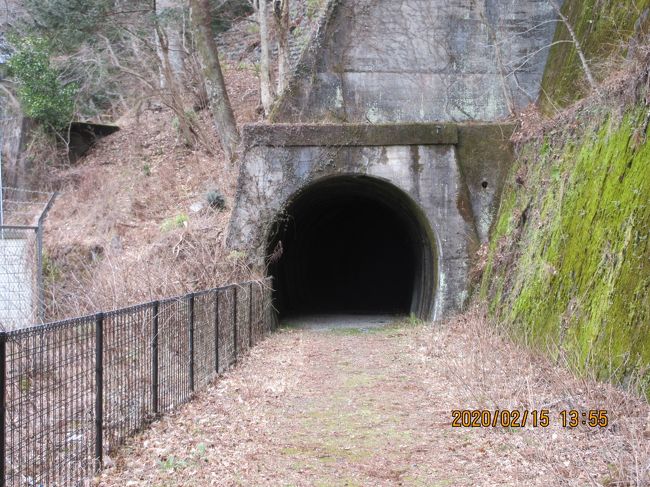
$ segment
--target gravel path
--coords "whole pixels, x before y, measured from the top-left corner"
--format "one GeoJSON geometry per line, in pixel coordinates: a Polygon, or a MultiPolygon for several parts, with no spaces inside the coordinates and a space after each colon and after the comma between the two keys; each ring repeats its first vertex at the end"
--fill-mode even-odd
{"type": "Polygon", "coordinates": [[[563,369],[509,342],[484,325],[480,315],[476,312],[435,328],[404,322],[383,327],[281,330],[260,344],[234,369],[174,414],[163,418],[121,450],[97,482],[103,486],[310,485],[385,486],[393,485],[460,486],[643,485],[650,477],[650,410],[647,404],[606,385],[572,377],[563,369]],[[550,409],[549,428],[451,428],[451,409],[550,409]],[[561,428],[559,410],[572,409],[608,409],[610,424],[608,428],[561,428]]]}

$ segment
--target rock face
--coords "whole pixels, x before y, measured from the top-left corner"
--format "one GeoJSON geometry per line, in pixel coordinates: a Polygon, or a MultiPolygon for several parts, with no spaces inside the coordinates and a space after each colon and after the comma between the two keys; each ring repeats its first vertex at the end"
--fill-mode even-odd
{"type": "Polygon", "coordinates": [[[274,115],[277,121],[308,122],[328,121],[339,122],[462,121],[474,120],[492,121],[508,117],[512,111],[536,100],[548,51],[555,30],[554,13],[547,0],[404,0],[400,1],[356,0],[341,2],[332,8],[329,19],[302,63],[302,75],[295,80],[292,94],[284,98],[274,115]]]}
{"type": "MultiPolygon", "coordinates": [[[[298,301],[304,304],[318,301],[304,289],[321,289],[299,270],[317,268],[325,274],[338,263],[327,261],[329,252],[321,248],[326,266],[313,267],[308,254],[321,240],[336,245],[330,234],[337,229],[328,222],[339,217],[342,228],[353,229],[339,237],[364,262],[368,254],[385,256],[375,266],[385,266],[386,256],[378,251],[387,244],[378,238],[367,253],[348,239],[359,225],[369,225],[365,234],[380,235],[381,218],[367,208],[373,205],[385,212],[385,222],[396,222],[395,230],[408,233],[402,253],[411,256],[399,265],[413,270],[410,276],[400,272],[400,283],[412,279],[410,307],[386,306],[424,318],[441,318],[461,308],[469,291],[468,271],[471,257],[479,243],[486,241],[500,195],[503,180],[512,158],[508,140],[513,128],[502,122],[510,113],[536,99],[555,22],[548,1],[464,0],[348,0],[331,2],[309,47],[305,52],[287,92],[277,104],[270,125],[244,127],[245,152],[228,240],[230,247],[246,252],[258,268],[269,268],[276,279],[278,301],[294,304],[280,312],[291,312],[298,301]],[[352,227],[346,218],[363,208],[366,212],[352,227]],[[345,199],[347,207],[343,214],[334,198],[345,199]],[[322,239],[312,230],[320,225],[324,229],[322,239]]],[[[345,288],[367,302],[375,302],[363,293],[389,289],[392,276],[390,271],[364,280],[347,269],[339,269],[337,276],[324,277],[328,289],[344,282],[359,282],[358,289],[345,288]]],[[[386,311],[366,308],[351,311],[386,311]]]]}

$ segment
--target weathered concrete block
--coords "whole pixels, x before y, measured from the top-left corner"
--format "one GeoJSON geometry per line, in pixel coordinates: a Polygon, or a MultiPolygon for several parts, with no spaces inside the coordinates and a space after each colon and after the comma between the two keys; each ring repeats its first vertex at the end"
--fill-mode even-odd
{"type": "MultiPolygon", "coordinates": [[[[328,274],[330,268],[343,269],[344,277],[327,281],[321,290],[340,285],[342,294],[359,292],[386,277],[368,262],[368,254],[375,255],[377,268],[385,267],[401,285],[410,287],[413,297],[408,310],[424,318],[440,318],[462,308],[469,291],[468,271],[475,248],[487,240],[505,176],[513,157],[508,142],[514,127],[496,123],[537,98],[547,53],[555,28],[555,14],[547,0],[487,0],[483,1],[437,0],[331,0],[316,36],[303,56],[291,85],[273,111],[271,124],[244,127],[245,153],[228,241],[230,246],[247,251],[253,264],[263,268],[269,264],[281,281],[287,303],[313,299],[301,286],[316,294],[311,268],[328,274]],[[346,246],[365,264],[365,282],[355,272],[355,260],[345,255],[346,246]],[[344,230],[372,248],[363,249],[337,230],[338,220],[344,230]],[[285,268],[280,264],[284,250],[295,261],[285,268]],[[385,224],[406,235],[401,239],[386,232],[385,224]],[[322,253],[323,265],[313,267],[308,259],[319,259],[322,253]],[[355,289],[344,280],[361,283],[355,289]]],[[[367,303],[390,299],[389,291],[378,300],[365,299],[367,303]]],[[[385,282],[375,288],[385,291],[391,287],[385,282]]]]}
{"type": "Polygon", "coordinates": [[[291,205],[320,181],[353,176],[366,176],[369,185],[374,180],[393,187],[403,195],[403,201],[394,205],[412,205],[411,211],[420,213],[429,241],[425,242],[435,255],[434,284],[428,291],[430,307],[420,312],[427,317],[441,317],[447,313],[461,308],[468,294],[469,285],[467,276],[472,254],[490,224],[503,171],[508,165],[510,155],[507,141],[512,127],[493,126],[459,127],[446,125],[436,134],[440,125],[432,124],[427,128],[418,124],[419,132],[407,133],[408,125],[379,126],[373,135],[373,126],[365,126],[361,138],[351,137],[346,132],[357,127],[338,127],[254,126],[245,128],[246,137],[256,137],[270,145],[254,145],[248,151],[241,169],[240,182],[228,240],[230,247],[248,251],[252,262],[262,268],[269,253],[276,223],[288,217],[291,205]],[[395,137],[392,141],[424,139],[428,144],[377,145],[368,143],[378,140],[378,134],[386,133],[395,137]],[[328,146],[304,145],[320,133],[334,145],[328,146]],[[462,163],[458,161],[458,153],[465,155],[462,163]],[[292,140],[286,140],[290,133],[297,136],[292,140]],[[487,189],[482,187],[483,181],[489,181],[487,189]],[[464,172],[472,179],[465,180],[464,172]]]}
{"type": "Polygon", "coordinates": [[[366,124],[277,124],[248,124],[243,127],[243,144],[247,147],[262,146],[260,145],[289,147],[294,146],[375,146],[456,144],[458,140],[458,127],[454,124],[426,124],[422,123],[374,125],[366,124]]]}
{"type": "Polygon", "coordinates": [[[314,43],[301,62],[298,75],[274,112],[273,121],[306,122],[370,122],[499,120],[508,117],[512,111],[536,100],[550,44],[555,30],[555,12],[546,0],[488,0],[479,2],[451,0],[405,0],[395,1],[365,0],[345,0],[336,2],[314,43]]]}

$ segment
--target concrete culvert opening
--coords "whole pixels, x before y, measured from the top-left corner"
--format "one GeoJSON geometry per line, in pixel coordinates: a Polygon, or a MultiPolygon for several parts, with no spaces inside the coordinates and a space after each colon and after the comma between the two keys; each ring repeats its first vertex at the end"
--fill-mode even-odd
{"type": "Polygon", "coordinates": [[[275,305],[282,317],[312,315],[347,314],[414,314],[422,319],[430,318],[435,292],[435,251],[432,235],[426,218],[407,195],[389,183],[365,176],[339,176],[315,183],[302,190],[291,200],[272,230],[267,249],[270,274],[274,277],[275,305]]]}

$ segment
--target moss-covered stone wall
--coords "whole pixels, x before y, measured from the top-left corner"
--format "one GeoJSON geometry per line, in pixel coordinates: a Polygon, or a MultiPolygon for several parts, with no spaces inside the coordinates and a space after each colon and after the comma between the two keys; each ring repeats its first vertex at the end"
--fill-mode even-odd
{"type": "MultiPolygon", "coordinates": [[[[612,72],[620,61],[626,57],[635,37],[641,32],[647,32],[650,22],[650,0],[565,0],[562,10],[576,34],[589,65],[598,80],[612,72]]],[[[576,49],[568,30],[562,22],[558,21],[554,39],[549,54],[547,65],[542,82],[541,108],[549,114],[557,107],[565,107],[582,97],[588,89],[586,78],[576,49]]]]}
{"type": "Polygon", "coordinates": [[[634,378],[650,396],[650,191],[650,153],[647,106],[629,108],[623,117],[611,115],[604,109],[583,109],[569,125],[523,145],[507,183],[490,243],[487,265],[482,280],[481,295],[488,299],[491,312],[527,343],[565,359],[576,368],[592,372],[602,379],[624,382],[634,378]]]}

